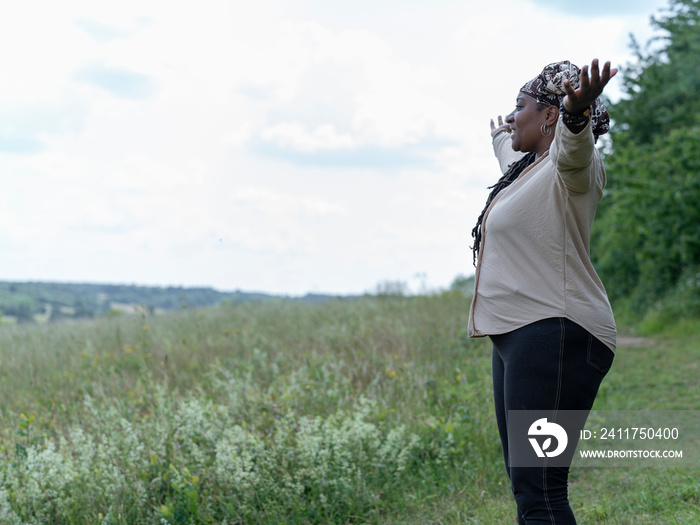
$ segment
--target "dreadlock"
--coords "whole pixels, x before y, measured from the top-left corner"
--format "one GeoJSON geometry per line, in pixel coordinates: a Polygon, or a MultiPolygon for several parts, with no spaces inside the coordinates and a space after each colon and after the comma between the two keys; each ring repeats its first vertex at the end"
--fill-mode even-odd
{"type": "Polygon", "coordinates": [[[473,247],[472,245],[473,255],[473,263],[476,267],[476,261],[479,254],[482,237],[482,224],[485,213],[498,193],[510,185],[514,181],[515,181],[522,172],[535,161],[536,153],[531,151],[517,161],[511,164],[508,169],[495,185],[488,187],[488,189],[493,189],[489,195],[484,208],[479,216],[476,224],[472,231],[472,236],[475,240],[473,247]]]}

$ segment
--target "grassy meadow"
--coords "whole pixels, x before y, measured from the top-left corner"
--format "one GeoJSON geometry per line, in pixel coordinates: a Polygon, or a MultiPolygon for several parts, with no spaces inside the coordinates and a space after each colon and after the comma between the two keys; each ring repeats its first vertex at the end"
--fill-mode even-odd
{"type": "MultiPolygon", "coordinates": [[[[338,300],[318,305],[290,302],[242,303],[152,317],[145,314],[32,326],[0,326],[0,524],[53,524],[505,524],[514,522],[515,511],[503,465],[491,399],[489,341],[466,339],[468,299],[456,291],[417,297],[367,297],[355,300],[338,300]]],[[[580,523],[639,524],[696,524],[700,522],[698,469],[586,468],[572,472],[570,498],[580,523]]],[[[651,344],[621,347],[596,403],[597,409],[700,409],[698,322],[685,322],[650,337],[651,344]]]]}

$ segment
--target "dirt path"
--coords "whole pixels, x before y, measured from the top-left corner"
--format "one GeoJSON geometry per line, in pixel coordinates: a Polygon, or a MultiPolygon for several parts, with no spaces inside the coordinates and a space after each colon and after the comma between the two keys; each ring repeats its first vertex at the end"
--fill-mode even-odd
{"type": "Polygon", "coordinates": [[[658,343],[650,339],[642,337],[625,335],[619,335],[617,339],[617,347],[646,347],[653,346],[658,343]]]}

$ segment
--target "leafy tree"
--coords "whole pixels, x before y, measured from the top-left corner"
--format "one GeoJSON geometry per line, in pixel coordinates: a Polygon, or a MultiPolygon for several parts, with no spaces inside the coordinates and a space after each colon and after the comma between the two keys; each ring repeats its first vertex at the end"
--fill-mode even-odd
{"type": "Polygon", "coordinates": [[[398,280],[393,281],[391,280],[386,280],[377,284],[376,289],[376,295],[380,297],[402,297],[408,295],[408,285],[406,282],[398,280]]]}
{"type": "Polygon", "coordinates": [[[637,62],[624,68],[622,72],[623,93],[627,96],[609,109],[615,124],[611,132],[617,147],[632,143],[650,145],[656,136],[665,136],[674,129],[700,125],[700,69],[697,64],[700,53],[700,0],[671,0],[666,15],[652,18],[652,26],[662,33],[647,43],[647,49],[643,50],[633,37],[632,46],[637,62]]]}
{"type": "Polygon", "coordinates": [[[15,307],[14,313],[19,323],[30,323],[34,322],[34,306],[31,300],[27,299],[23,299],[16,302],[15,307]]]}
{"type": "Polygon", "coordinates": [[[95,311],[94,307],[89,300],[84,297],[80,296],[75,299],[73,307],[75,312],[74,315],[77,318],[86,318],[93,317],[95,311]]]}
{"type": "Polygon", "coordinates": [[[700,272],[700,117],[700,70],[697,59],[700,54],[700,0],[672,0],[666,16],[653,19],[653,25],[665,33],[651,42],[646,53],[633,41],[638,63],[622,70],[625,98],[609,108],[615,124],[612,134],[612,154],[606,158],[609,183],[606,198],[602,201],[592,240],[592,254],[597,268],[614,303],[625,304],[632,313],[642,314],[665,296],[672,296],[677,285],[700,272]]]}
{"type": "Polygon", "coordinates": [[[472,276],[457,275],[453,281],[450,286],[450,291],[457,291],[461,292],[464,296],[471,296],[474,291],[475,278],[472,274],[472,276]]]}

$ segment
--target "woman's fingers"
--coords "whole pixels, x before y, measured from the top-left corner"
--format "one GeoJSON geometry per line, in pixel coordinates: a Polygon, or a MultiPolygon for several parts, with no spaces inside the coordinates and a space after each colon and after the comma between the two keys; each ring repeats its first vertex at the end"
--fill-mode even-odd
{"type": "MultiPolygon", "coordinates": [[[[583,66],[580,76],[580,91],[585,93],[590,89],[590,85],[588,73],[588,66],[583,66]]],[[[594,70],[597,75],[597,67],[594,70]]]]}
{"type": "Polygon", "coordinates": [[[598,59],[594,59],[590,66],[585,65],[581,70],[578,89],[574,89],[569,81],[564,81],[564,88],[567,98],[565,105],[568,110],[581,111],[594,102],[602,93],[611,78],[617,74],[618,69],[612,69],[609,61],[605,63],[601,71],[598,59]]]}
{"type": "MultiPolygon", "coordinates": [[[[503,118],[500,114],[497,118],[498,124],[498,128],[500,128],[504,126],[503,118]]],[[[493,130],[497,129],[493,119],[490,120],[491,129],[493,130]]]]}
{"type": "Polygon", "coordinates": [[[497,118],[498,126],[495,125],[494,119],[490,119],[491,136],[494,136],[502,131],[506,131],[511,132],[510,124],[504,122],[502,115],[499,115],[497,118]]]}
{"type": "Polygon", "coordinates": [[[605,62],[601,72],[598,59],[593,59],[590,70],[590,79],[588,73],[588,69],[585,65],[581,74],[581,87],[584,92],[591,91],[596,97],[600,95],[610,80],[612,78],[617,74],[618,70],[617,68],[611,68],[611,64],[609,61],[605,62]]]}
{"type": "Polygon", "coordinates": [[[601,76],[601,80],[604,86],[617,74],[618,70],[617,68],[611,68],[611,64],[609,61],[604,64],[603,71],[601,76]]]}
{"type": "Polygon", "coordinates": [[[563,86],[566,94],[571,97],[575,96],[575,91],[571,85],[571,82],[567,79],[568,80],[564,80],[563,86]]]}
{"type": "MultiPolygon", "coordinates": [[[[593,59],[590,69],[591,71],[591,75],[592,79],[596,80],[596,81],[600,79],[599,63],[598,59],[593,59]]],[[[586,68],[584,67],[584,69],[588,69],[586,68]]]]}

